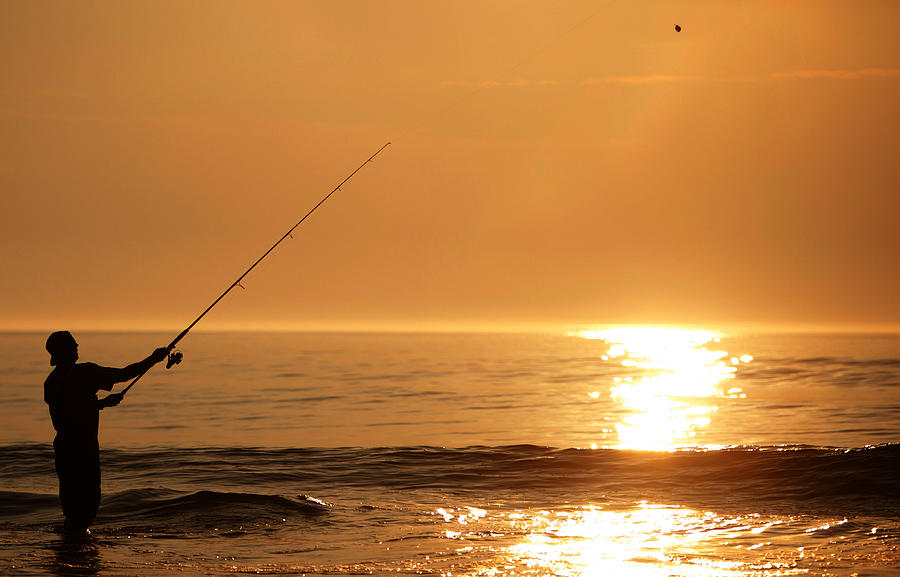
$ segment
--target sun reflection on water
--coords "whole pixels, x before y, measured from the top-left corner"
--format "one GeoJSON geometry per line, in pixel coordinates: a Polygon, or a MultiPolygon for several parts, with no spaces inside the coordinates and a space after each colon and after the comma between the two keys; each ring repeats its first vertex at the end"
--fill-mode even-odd
{"type": "Polygon", "coordinates": [[[679,508],[644,503],[631,511],[613,511],[590,507],[571,513],[540,518],[525,541],[508,549],[509,555],[533,559],[535,564],[552,569],[556,575],[596,575],[671,576],[672,567],[677,564],[681,575],[706,576],[742,574],[742,562],[710,557],[703,544],[711,538],[717,538],[729,530],[715,514],[679,508]]]}
{"type": "MultiPolygon", "coordinates": [[[[609,329],[583,331],[578,334],[583,338],[603,340],[610,346],[603,360],[618,359],[622,366],[634,370],[634,375],[615,378],[608,395],[628,412],[615,425],[619,442],[615,448],[645,450],[673,450],[678,448],[703,446],[698,439],[718,408],[713,401],[718,398],[741,398],[745,396],[738,387],[724,388],[723,383],[734,378],[738,364],[752,362],[752,356],[729,357],[728,351],[709,349],[710,343],[720,344],[720,335],[711,331],[677,328],[643,327],[618,327],[609,329]]],[[[588,396],[599,398],[599,391],[591,391],[588,396]]]]}
{"type": "Polygon", "coordinates": [[[457,530],[446,530],[444,536],[466,546],[455,548],[456,554],[468,557],[469,563],[455,566],[455,575],[496,575],[500,574],[578,576],[583,577],[617,575],[660,577],[675,575],[698,577],[724,576],[747,577],[754,575],[781,576],[805,573],[797,564],[804,558],[808,520],[790,517],[768,517],[757,514],[726,515],[683,507],[641,502],[625,507],[613,508],[591,505],[554,510],[526,511],[495,510],[478,516],[479,528],[465,527],[458,515],[466,510],[437,512],[457,530]]]}

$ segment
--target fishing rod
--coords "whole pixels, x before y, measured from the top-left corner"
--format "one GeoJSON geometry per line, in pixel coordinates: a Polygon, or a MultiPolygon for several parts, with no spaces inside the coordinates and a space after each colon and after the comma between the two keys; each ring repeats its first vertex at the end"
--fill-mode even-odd
{"type": "MultiPolygon", "coordinates": [[[[170,367],[181,362],[182,354],[173,350],[177,343],[185,337],[191,329],[233,289],[240,284],[243,279],[284,240],[288,237],[315,211],[359,171],[370,162],[391,143],[387,142],[346,177],[324,197],[244,272],[189,325],[177,336],[171,342],[166,348],[169,354],[166,366],[170,367]]],[[[142,372],[123,390],[119,394],[123,395],[143,377],[149,368],[142,372]]]]}

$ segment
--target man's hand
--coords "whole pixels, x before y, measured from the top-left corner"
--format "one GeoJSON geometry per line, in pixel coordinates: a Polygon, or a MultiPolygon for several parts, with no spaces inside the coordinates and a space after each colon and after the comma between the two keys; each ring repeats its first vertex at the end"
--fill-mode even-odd
{"type": "Polygon", "coordinates": [[[150,358],[154,364],[158,363],[167,358],[169,351],[169,349],[165,347],[161,347],[156,349],[150,356],[150,358]]]}
{"type": "Polygon", "coordinates": [[[124,397],[122,394],[118,393],[107,395],[107,396],[100,400],[100,407],[101,409],[118,405],[122,401],[124,397]]]}

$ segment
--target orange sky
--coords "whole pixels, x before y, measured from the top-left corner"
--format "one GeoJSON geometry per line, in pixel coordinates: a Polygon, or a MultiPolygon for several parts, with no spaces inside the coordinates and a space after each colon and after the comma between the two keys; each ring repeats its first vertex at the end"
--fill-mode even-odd
{"type": "Polygon", "coordinates": [[[615,323],[764,324],[900,324],[900,200],[900,2],[779,2],[420,1],[330,2],[3,2],[0,7],[0,183],[2,191],[0,329],[158,328],[178,332],[345,175],[389,139],[394,144],[332,199],[203,322],[203,328],[374,328],[511,327],[615,323]]]}

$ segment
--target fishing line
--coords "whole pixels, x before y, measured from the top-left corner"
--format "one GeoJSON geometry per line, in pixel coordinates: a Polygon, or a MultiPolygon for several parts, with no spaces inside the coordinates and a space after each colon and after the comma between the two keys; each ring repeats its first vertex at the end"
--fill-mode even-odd
{"type": "MultiPolygon", "coordinates": [[[[276,242],[245,271],[220,295],[186,328],[166,347],[169,354],[167,362],[167,369],[181,362],[183,355],[178,351],[173,350],[177,343],[185,337],[191,329],[233,289],[237,286],[241,286],[241,281],[283,241],[287,238],[314,212],[358,172],[369,163],[391,143],[387,142],[346,177],[314,206],[276,242]]],[[[140,380],[147,371],[143,371],[119,394],[123,395],[140,380]]]]}

